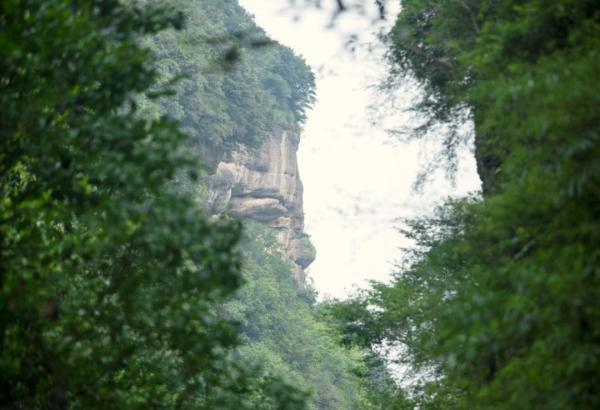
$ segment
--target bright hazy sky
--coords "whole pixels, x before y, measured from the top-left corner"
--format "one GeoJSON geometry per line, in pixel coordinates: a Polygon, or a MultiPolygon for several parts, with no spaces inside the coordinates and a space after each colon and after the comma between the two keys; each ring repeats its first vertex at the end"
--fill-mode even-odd
{"type": "Polygon", "coordinates": [[[401,109],[410,107],[410,98],[416,92],[408,87],[400,92],[400,106],[395,108],[393,115],[384,121],[375,121],[370,106],[377,103],[377,96],[373,88],[385,75],[380,46],[368,53],[366,44],[376,44],[374,33],[379,29],[369,18],[349,14],[340,16],[333,29],[327,27],[332,13],[322,9],[290,10],[290,0],[239,0],[243,7],[255,16],[256,21],[271,37],[304,57],[317,75],[317,103],[308,115],[298,154],[300,173],[304,186],[305,229],[317,249],[317,259],[307,271],[321,296],[345,297],[354,285],[364,285],[368,279],[385,280],[392,270],[394,261],[401,256],[400,247],[409,244],[397,231],[398,219],[429,211],[436,202],[449,195],[457,195],[479,189],[479,181],[472,156],[466,148],[454,189],[441,175],[419,195],[412,191],[412,185],[428,151],[424,144],[404,143],[388,135],[384,128],[392,124],[402,127],[410,126],[411,117],[401,109]],[[359,44],[365,44],[353,55],[344,44],[349,33],[359,33],[359,44]]]}

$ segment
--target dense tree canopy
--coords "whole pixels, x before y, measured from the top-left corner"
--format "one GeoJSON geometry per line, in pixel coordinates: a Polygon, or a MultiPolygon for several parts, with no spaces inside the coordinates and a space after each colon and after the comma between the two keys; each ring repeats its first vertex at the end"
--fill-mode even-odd
{"type": "Polygon", "coordinates": [[[206,216],[206,181],[200,177],[199,152],[210,166],[238,143],[254,149],[273,128],[302,126],[306,109],[314,99],[314,77],[303,61],[288,49],[269,41],[235,1],[141,1],[130,4],[118,1],[9,0],[0,4],[0,130],[1,138],[0,165],[0,408],[63,408],[140,408],[247,409],[360,408],[367,403],[355,373],[360,366],[357,355],[336,345],[334,336],[315,316],[313,291],[296,287],[290,268],[268,228],[253,224],[241,246],[241,223],[206,216]]]}
{"type": "Polygon", "coordinates": [[[244,241],[240,223],[207,216],[203,199],[208,186],[199,178],[199,152],[210,166],[239,143],[253,149],[276,127],[299,127],[314,96],[314,77],[304,62],[287,49],[270,41],[234,0],[142,0],[129,4],[116,0],[4,0],[0,8],[0,408],[130,408],[269,409],[337,408],[426,409],[598,408],[600,363],[600,223],[599,102],[600,10],[595,1],[489,0],[406,0],[390,36],[391,73],[418,80],[424,96],[417,108],[433,124],[451,124],[442,143],[452,148],[465,113],[474,121],[476,157],[484,191],[439,205],[434,213],[406,222],[404,232],[414,243],[390,284],[377,283],[352,300],[316,306],[313,292],[294,285],[290,267],[268,227],[249,223],[244,241]],[[383,345],[399,345],[402,364],[412,372],[412,385],[396,386],[378,353],[383,345]]]}
{"type": "Polygon", "coordinates": [[[494,1],[480,0],[448,1],[406,0],[390,37],[395,72],[414,77],[423,85],[424,97],[417,109],[434,121],[455,122],[460,111],[468,110],[474,120],[476,156],[484,194],[446,203],[434,214],[408,223],[406,232],[416,243],[390,285],[378,284],[357,300],[330,306],[334,320],[344,330],[347,342],[365,345],[396,341],[408,349],[403,360],[424,379],[412,390],[411,405],[423,408],[597,408],[600,404],[598,387],[600,336],[596,323],[600,323],[600,288],[599,213],[600,207],[599,126],[596,108],[599,104],[598,65],[600,54],[600,10],[596,1],[494,1]]]}
{"type": "Polygon", "coordinates": [[[175,177],[193,180],[198,167],[197,158],[189,154],[187,138],[172,121],[159,117],[148,120],[135,111],[140,94],[157,95],[157,69],[151,62],[151,53],[139,45],[140,38],[170,27],[180,27],[183,16],[158,6],[125,5],[118,1],[8,0],[0,4],[0,106],[0,192],[0,408],[105,408],[108,402],[111,408],[303,408],[303,395],[257,369],[243,367],[230,358],[229,350],[239,344],[236,325],[220,317],[217,308],[242,282],[239,253],[235,248],[240,232],[239,223],[210,221],[189,191],[176,186],[175,177]]]}
{"type": "MultiPolygon", "coordinates": [[[[194,2],[179,0],[172,0],[168,2],[184,12],[187,28],[183,31],[167,31],[146,41],[158,58],[157,65],[165,82],[178,75],[185,77],[174,87],[175,97],[154,101],[140,101],[141,108],[152,116],[161,113],[181,121],[186,131],[194,137],[195,144],[212,153],[233,148],[238,142],[250,147],[256,147],[271,130],[276,123],[295,128],[304,121],[305,110],[314,100],[314,78],[312,72],[300,57],[294,55],[291,50],[271,41],[238,4],[236,0],[202,0],[194,2]]],[[[146,0],[150,4],[162,4],[165,0],[146,0]]]]}
{"type": "Polygon", "coordinates": [[[238,351],[244,360],[263,364],[266,370],[285,378],[291,384],[311,393],[308,405],[310,409],[363,409],[368,405],[365,390],[361,385],[358,375],[365,370],[358,352],[346,350],[337,344],[337,336],[321,321],[316,319],[314,312],[315,294],[310,288],[299,288],[294,280],[290,262],[286,260],[283,249],[270,229],[256,223],[247,223],[246,228],[246,239],[243,243],[244,271],[248,283],[240,291],[237,298],[226,305],[226,310],[231,317],[241,323],[245,342],[238,351]]]}

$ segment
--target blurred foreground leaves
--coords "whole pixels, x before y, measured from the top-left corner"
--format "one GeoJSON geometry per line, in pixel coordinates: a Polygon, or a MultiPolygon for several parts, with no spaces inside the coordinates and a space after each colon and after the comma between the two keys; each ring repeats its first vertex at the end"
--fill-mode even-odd
{"type": "Polygon", "coordinates": [[[157,76],[149,52],[139,46],[139,37],[181,24],[181,15],[160,7],[124,5],[120,1],[6,0],[0,4],[0,386],[0,407],[5,408],[177,408],[303,408],[303,395],[260,371],[241,366],[229,358],[229,349],[238,344],[236,326],[218,315],[216,306],[241,285],[240,257],[235,247],[241,231],[238,223],[208,220],[192,196],[173,186],[174,176],[189,175],[193,180],[198,164],[185,148],[186,136],[179,131],[177,124],[167,119],[141,120],[132,96],[143,93],[155,84],[157,76]]]}

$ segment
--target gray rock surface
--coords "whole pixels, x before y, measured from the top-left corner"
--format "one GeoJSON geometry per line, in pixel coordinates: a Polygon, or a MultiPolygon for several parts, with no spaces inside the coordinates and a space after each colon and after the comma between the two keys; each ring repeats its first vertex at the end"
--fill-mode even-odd
{"type": "Polygon", "coordinates": [[[299,134],[288,130],[279,130],[269,135],[258,149],[251,150],[241,145],[218,163],[215,174],[211,177],[211,188],[209,194],[209,200],[214,214],[227,213],[235,217],[248,218],[270,226],[276,230],[278,240],[294,265],[294,273],[297,283],[301,286],[305,286],[305,276],[304,271],[314,259],[314,250],[303,230],[304,226],[303,205],[302,199],[303,189],[299,174],[296,154],[299,142],[299,134]]]}

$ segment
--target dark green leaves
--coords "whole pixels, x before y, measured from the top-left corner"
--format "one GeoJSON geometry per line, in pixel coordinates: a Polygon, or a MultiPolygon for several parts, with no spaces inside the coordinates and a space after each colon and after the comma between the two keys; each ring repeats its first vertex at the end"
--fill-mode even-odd
{"type": "Polygon", "coordinates": [[[241,259],[235,247],[240,235],[239,223],[209,220],[189,190],[175,186],[174,178],[195,173],[200,165],[187,148],[188,138],[173,121],[162,118],[141,119],[131,102],[158,81],[150,52],[140,46],[140,37],[180,23],[182,17],[161,7],[126,5],[119,1],[7,0],[0,7],[0,194],[0,407],[5,408],[181,408],[255,408],[256,404],[243,398],[261,393],[273,408],[303,408],[303,396],[275,378],[258,378],[254,370],[234,363],[228,352],[238,344],[238,328],[220,316],[216,307],[241,286],[241,259]]]}
{"type": "Polygon", "coordinates": [[[379,284],[361,298],[331,309],[350,340],[356,343],[354,323],[373,340],[397,341],[408,349],[404,359],[414,369],[430,376],[414,390],[416,403],[421,408],[549,408],[558,409],[599,407],[598,385],[600,333],[592,324],[600,321],[599,299],[599,170],[597,165],[599,125],[594,107],[599,106],[598,71],[600,16],[597,4],[591,1],[444,1],[406,0],[391,37],[393,58],[403,73],[408,72],[423,84],[425,100],[415,108],[434,123],[460,121],[456,110],[466,106],[474,116],[477,168],[483,183],[483,198],[448,201],[431,217],[423,217],[410,223],[406,234],[417,243],[391,285],[379,284]],[[368,317],[364,306],[378,307],[368,317]]]}

